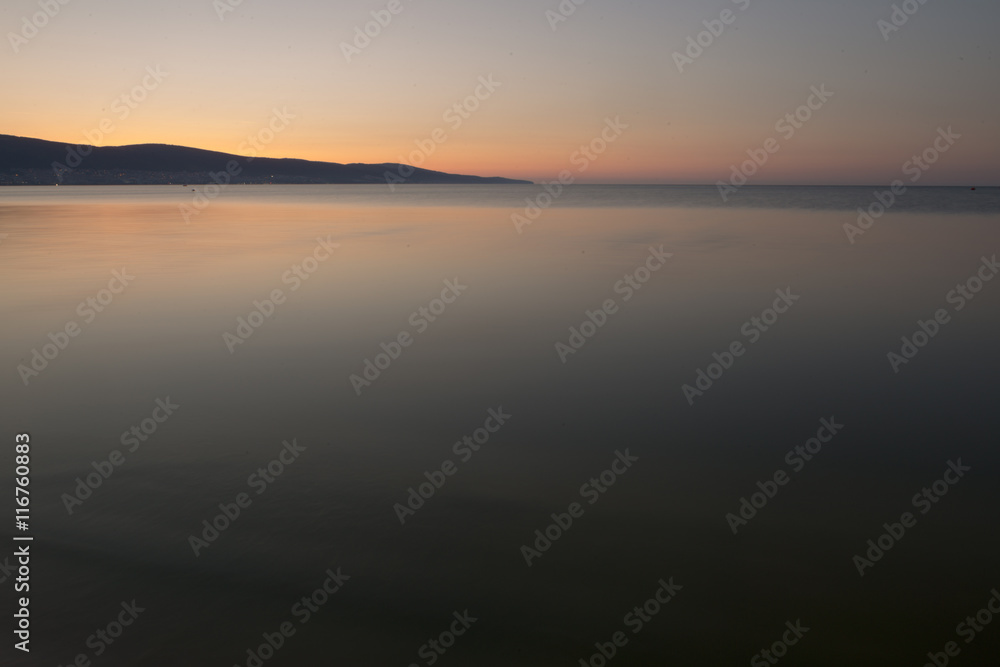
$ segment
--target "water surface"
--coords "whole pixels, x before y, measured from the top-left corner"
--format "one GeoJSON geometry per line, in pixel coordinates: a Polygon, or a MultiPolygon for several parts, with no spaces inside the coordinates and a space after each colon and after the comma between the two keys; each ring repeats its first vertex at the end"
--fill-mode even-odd
{"type": "MultiPolygon", "coordinates": [[[[948,297],[1000,250],[998,189],[914,188],[851,244],[844,228],[874,201],[874,188],[746,188],[724,205],[714,187],[572,187],[519,232],[512,219],[544,190],[539,186],[441,187],[231,186],[185,222],[195,191],[179,187],[6,188],[0,191],[0,304],[4,325],[0,393],[7,436],[28,430],[32,437],[34,660],[67,665],[116,614],[123,600],[147,609],[94,664],[238,664],[285,620],[297,631],[266,664],[428,665],[419,650],[466,608],[477,621],[438,661],[443,665],[577,665],[620,630],[629,636],[613,665],[747,663],[798,618],[810,629],[785,664],[919,664],[956,636],[955,623],[981,609],[1000,580],[996,430],[1000,280],[984,283],[972,299],[948,297]],[[907,510],[917,524],[862,577],[852,559],[907,510]],[[734,535],[726,518],[780,468],[792,479],[734,535]],[[290,610],[338,567],[351,578],[304,625],[290,610]],[[253,502],[196,557],[190,538],[242,492],[253,502]],[[887,357],[941,308],[950,319],[897,373],[887,357]],[[636,634],[623,618],[670,578],[684,588],[636,634]],[[522,549],[575,501],[584,514],[528,566],[522,549]],[[455,472],[402,526],[396,506],[449,459],[455,472]],[[972,469],[923,515],[911,499],[959,459],[972,469]],[[69,514],[65,496],[116,449],[126,460],[69,514]],[[844,428],[796,473],[785,454],[815,436],[824,418],[844,428]],[[247,480],[293,440],[306,449],[260,492],[247,480]],[[180,406],[131,452],[121,438],[167,398],[180,406]],[[701,396],[683,391],[736,341],[745,349],[701,396]],[[80,331],[35,375],[19,370],[72,322],[80,331]],[[574,354],[556,350],[611,298],[614,310],[574,354]],[[411,340],[368,386],[350,380],[402,335],[411,340]],[[477,450],[452,448],[500,409],[511,417],[477,450]],[[613,465],[619,451],[637,459],[602,494],[580,488],[613,465]],[[795,298],[770,326],[752,324],[779,300],[778,290],[795,298]],[[231,338],[256,309],[266,311],[248,338],[231,338]],[[104,293],[116,270],[135,277],[117,294],[104,293]]],[[[1000,646],[1000,634],[990,628],[962,650],[963,665],[988,664],[1000,646]]]]}

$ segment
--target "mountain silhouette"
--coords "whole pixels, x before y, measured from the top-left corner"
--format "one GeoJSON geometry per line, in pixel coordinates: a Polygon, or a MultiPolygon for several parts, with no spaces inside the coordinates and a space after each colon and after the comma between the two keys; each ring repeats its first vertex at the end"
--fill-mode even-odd
{"type": "Polygon", "coordinates": [[[532,184],[528,181],[493,177],[483,177],[451,174],[395,164],[344,164],[296,159],[256,158],[186,147],[161,144],[144,144],[115,147],[98,147],[62,143],[0,134],[0,185],[28,185],[205,184],[229,178],[234,183],[323,184],[532,184]]]}

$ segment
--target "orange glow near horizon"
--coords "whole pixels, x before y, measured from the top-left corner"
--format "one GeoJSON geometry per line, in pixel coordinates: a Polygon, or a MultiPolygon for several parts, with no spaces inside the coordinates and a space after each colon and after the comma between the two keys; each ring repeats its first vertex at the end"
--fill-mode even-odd
{"type": "MultiPolygon", "coordinates": [[[[443,172],[552,181],[565,168],[581,183],[715,183],[777,133],[774,124],[806,103],[813,86],[826,86],[835,93],[759,169],[751,183],[885,183],[899,177],[902,163],[931,145],[938,127],[951,127],[963,137],[920,183],[1000,185],[1000,128],[993,118],[1000,91],[984,84],[997,74],[988,20],[966,21],[930,4],[920,9],[922,18],[886,44],[874,26],[878,13],[862,2],[810,9],[807,17],[794,17],[783,0],[775,7],[755,7],[682,73],[672,57],[708,16],[704,6],[691,0],[666,6],[641,0],[628,16],[583,8],[554,32],[539,7],[522,0],[500,7],[470,7],[444,0],[410,4],[364,50],[348,59],[341,48],[380,5],[350,7],[295,0],[286,8],[247,2],[221,17],[203,0],[179,0],[168,7],[138,8],[120,0],[110,0],[92,8],[67,4],[38,35],[14,48],[0,49],[0,85],[13,92],[0,110],[0,133],[57,141],[109,145],[167,143],[248,156],[250,137],[261,138],[259,156],[350,163],[404,162],[443,172]],[[608,119],[620,118],[629,127],[583,170],[576,151],[598,139],[608,119]],[[294,116],[283,130],[269,137],[268,123],[276,111],[294,116]],[[950,45],[956,56],[941,57],[947,48],[927,49],[929,41],[950,45]]],[[[38,8],[31,0],[13,0],[0,11],[6,25],[16,26],[38,8]]]]}

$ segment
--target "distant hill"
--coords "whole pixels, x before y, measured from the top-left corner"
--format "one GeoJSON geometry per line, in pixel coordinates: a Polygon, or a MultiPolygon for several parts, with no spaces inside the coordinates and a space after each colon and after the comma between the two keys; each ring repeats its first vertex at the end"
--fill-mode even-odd
{"type": "Polygon", "coordinates": [[[97,147],[62,143],[0,134],[0,185],[24,185],[207,184],[231,167],[232,183],[321,184],[387,184],[387,173],[394,184],[528,184],[532,182],[496,177],[482,177],[450,174],[392,164],[343,164],[295,159],[254,158],[192,148],[159,144],[146,144],[115,147],[97,147]]]}

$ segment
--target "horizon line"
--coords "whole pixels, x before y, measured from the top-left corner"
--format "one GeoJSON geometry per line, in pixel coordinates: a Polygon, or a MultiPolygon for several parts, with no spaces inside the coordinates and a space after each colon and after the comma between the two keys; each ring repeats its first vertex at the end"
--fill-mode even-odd
{"type": "MultiPolygon", "coordinates": [[[[348,166],[355,165],[375,166],[388,165],[407,166],[426,171],[435,171],[441,173],[452,173],[398,162],[339,162],[287,156],[282,157],[250,156],[218,150],[178,144],[154,142],[102,145],[69,142],[42,138],[0,133],[0,135],[20,139],[39,141],[75,147],[108,148],[124,148],[140,146],[161,146],[202,151],[237,157],[249,160],[263,159],[276,160],[298,160],[307,162],[348,166]]],[[[716,187],[726,182],[721,179],[713,183],[703,182],[636,182],[572,183],[564,186],[568,187],[576,185],[609,187],[616,186],[636,187],[640,186],[661,187],[716,187]]],[[[886,183],[839,184],[831,183],[758,183],[741,185],[740,189],[752,187],[892,187],[893,182],[886,183]]],[[[957,185],[936,185],[908,184],[904,183],[905,188],[993,188],[1000,187],[1000,183],[995,185],[972,183],[957,185]]],[[[545,179],[494,176],[481,178],[503,178],[509,180],[523,180],[532,182],[506,185],[540,186],[545,184],[545,179]]],[[[301,184],[305,185],[338,185],[336,184],[301,184]]],[[[27,186],[9,186],[11,187],[37,187],[27,186]]],[[[342,184],[346,185],[366,185],[364,184],[342,184]]],[[[123,183],[113,185],[132,185],[123,183]]],[[[424,184],[405,184],[409,185],[426,185],[424,184]]],[[[65,185],[61,187],[77,187],[65,185]]]]}

